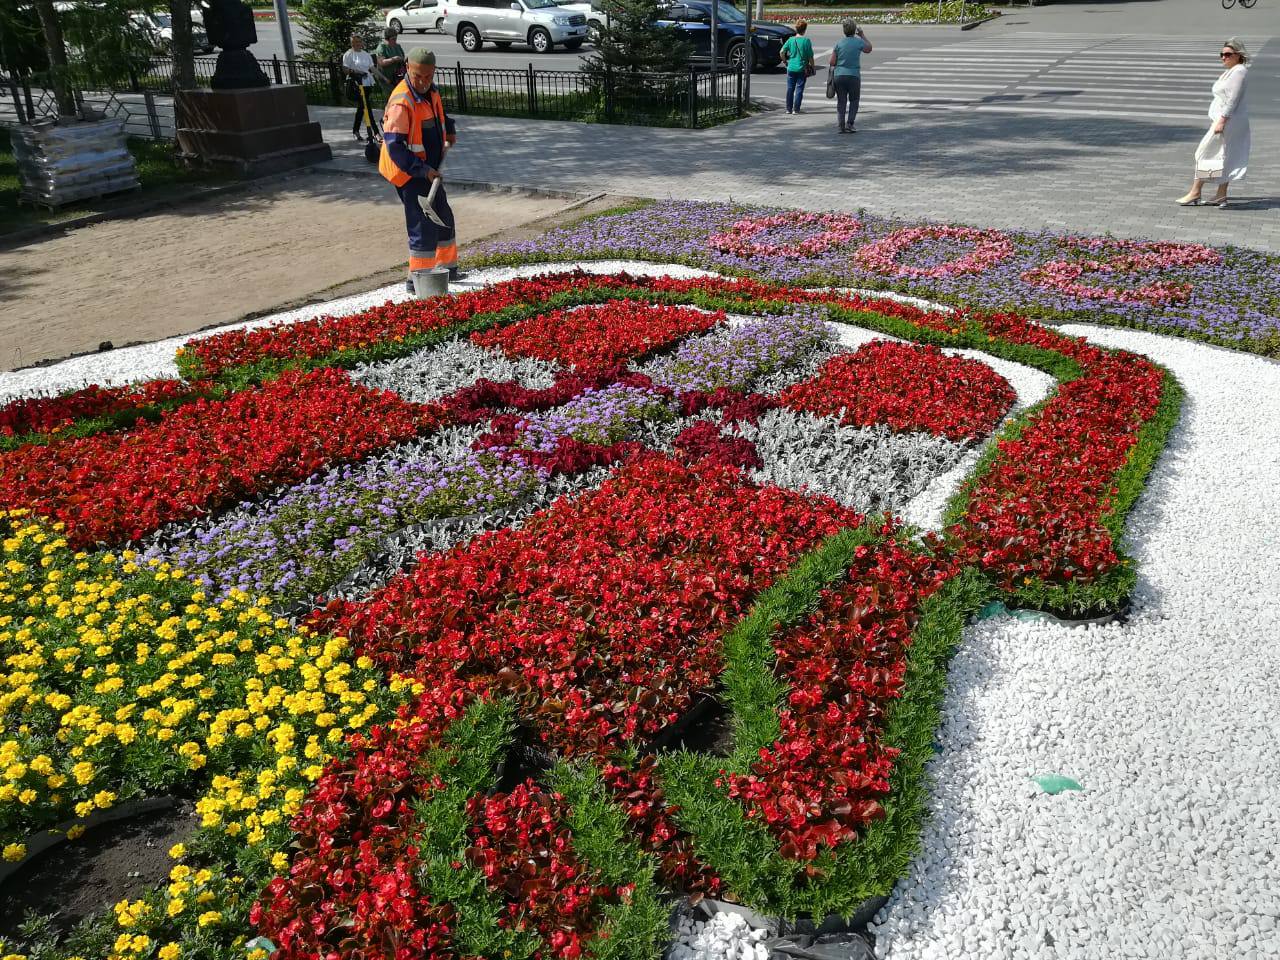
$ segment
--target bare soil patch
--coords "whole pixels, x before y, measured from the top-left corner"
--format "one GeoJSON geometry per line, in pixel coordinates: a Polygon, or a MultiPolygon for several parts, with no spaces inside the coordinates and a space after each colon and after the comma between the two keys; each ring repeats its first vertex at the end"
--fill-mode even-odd
{"type": "MultiPolygon", "coordinates": [[[[378,177],[303,173],[240,192],[127,219],[97,224],[0,253],[0,368],[12,369],[95,350],[106,340],[117,346],[160,339],[243,319],[290,303],[331,296],[384,282],[403,270],[407,255],[402,209],[391,188],[378,177]]],[[[570,199],[500,192],[451,190],[464,261],[468,242],[497,233],[519,236],[521,228],[542,221],[533,234],[553,224],[545,220],[574,203],[570,199]]]]}

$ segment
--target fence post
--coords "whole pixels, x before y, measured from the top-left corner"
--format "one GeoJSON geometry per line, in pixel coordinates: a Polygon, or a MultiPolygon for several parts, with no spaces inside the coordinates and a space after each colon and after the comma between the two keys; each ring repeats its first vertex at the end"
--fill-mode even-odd
{"type": "Polygon", "coordinates": [[[16,116],[19,123],[25,125],[27,121],[17,83],[11,74],[7,79],[14,104],[16,116]]]}
{"type": "Polygon", "coordinates": [[[159,140],[163,138],[155,103],[154,96],[150,90],[143,92],[144,103],[147,114],[148,123],[152,139],[159,140]]]}
{"type": "Polygon", "coordinates": [[[688,77],[687,120],[689,128],[696,128],[697,124],[697,82],[696,73],[694,67],[690,65],[688,77]]]}
{"type": "Polygon", "coordinates": [[[747,68],[748,69],[747,65],[741,65],[737,73],[737,86],[736,95],[737,107],[736,114],[738,118],[742,118],[744,111],[744,80],[747,68]]]}
{"type": "Polygon", "coordinates": [[[23,75],[21,83],[27,110],[27,115],[30,120],[34,122],[35,114],[35,108],[29,80],[27,76],[23,75]]]}
{"type": "Polygon", "coordinates": [[[527,86],[528,104],[530,116],[537,116],[536,82],[533,64],[529,62],[527,73],[527,86]]]}
{"type": "Polygon", "coordinates": [[[455,66],[457,82],[456,83],[458,103],[458,110],[461,114],[467,112],[467,97],[464,71],[459,60],[455,66]]]}
{"type": "Polygon", "coordinates": [[[273,53],[272,60],[274,78],[275,85],[283,85],[283,77],[280,62],[278,56],[273,53]]]}
{"type": "Polygon", "coordinates": [[[327,64],[328,69],[330,90],[334,104],[339,105],[343,104],[341,87],[337,65],[334,61],[330,60],[327,64]]]}
{"type": "Polygon", "coordinates": [[[613,84],[612,71],[610,66],[606,64],[604,70],[604,110],[606,121],[610,123],[614,122],[614,109],[613,84]]]}

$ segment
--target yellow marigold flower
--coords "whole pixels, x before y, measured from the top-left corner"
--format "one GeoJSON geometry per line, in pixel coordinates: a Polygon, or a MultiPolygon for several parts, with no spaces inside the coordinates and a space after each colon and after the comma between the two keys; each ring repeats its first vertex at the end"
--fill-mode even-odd
{"type": "Polygon", "coordinates": [[[210,926],[219,923],[223,917],[219,911],[207,911],[198,917],[198,923],[200,927],[210,926]]]}
{"type": "Polygon", "coordinates": [[[289,857],[283,852],[278,852],[273,854],[270,861],[273,869],[280,873],[286,870],[289,865],[289,857]]]}
{"type": "Polygon", "coordinates": [[[86,829],[83,825],[77,824],[69,828],[66,833],[66,838],[69,840],[76,840],[86,832],[86,829]]]}
{"type": "Polygon", "coordinates": [[[189,866],[178,864],[173,867],[170,872],[170,880],[179,881],[185,880],[190,877],[192,872],[189,866]]]}
{"type": "Polygon", "coordinates": [[[82,786],[91,782],[94,776],[95,772],[93,765],[86,761],[81,761],[72,768],[72,775],[78,784],[82,786]]]}
{"type": "Polygon", "coordinates": [[[26,854],[26,848],[25,844],[19,843],[9,843],[3,849],[3,860],[10,862],[16,862],[22,860],[26,854]]]}
{"type": "Polygon", "coordinates": [[[100,809],[108,809],[113,804],[117,797],[115,793],[103,790],[97,793],[93,798],[93,802],[96,807],[100,809]]]}
{"type": "Polygon", "coordinates": [[[175,960],[180,954],[180,948],[177,943],[171,942],[161,947],[158,953],[160,960],[175,960]]]}
{"type": "Polygon", "coordinates": [[[181,843],[177,843],[169,849],[168,854],[170,858],[176,859],[180,859],[185,856],[186,852],[185,844],[181,843]]]}
{"type": "Polygon", "coordinates": [[[170,918],[175,917],[182,913],[185,909],[185,902],[180,899],[173,899],[168,902],[166,913],[170,918]]]}

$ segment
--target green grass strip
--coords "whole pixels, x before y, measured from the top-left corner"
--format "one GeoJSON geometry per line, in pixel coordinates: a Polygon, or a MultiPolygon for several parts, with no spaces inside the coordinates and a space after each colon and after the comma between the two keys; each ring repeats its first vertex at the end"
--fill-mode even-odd
{"type": "Polygon", "coordinates": [[[467,862],[467,802],[472,796],[491,787],[497,767],[511,742],[514,728],[514,711],[510,702],[481,700],[471,705],[465,714],[446,730],[440,745],[427,753],[424,766],[444,783],[415,805],[421,853],[417,879],[420,887],[435,903],[451,903],[456,909],[452,939],[460,956],[526,960],[544,946],[537,936],[500,927],[497,922],[504,908],[501,899],[490,891],[482,873],[467,862]]]}
{"type": "Polygon", "coordinates": [[[670,937],[669,926],[670,906],[663,901],[655,881],[656,862],[630,839],[631,831],[626,814],[608,795],[597,769],[561,762],[551,771],[548,779],[552,789],[564,796],[570,810],[569,823],[575,853],[580,860],[598,873],[606,884],[618,886],[630,885],[634,888],[627,902],[605,905],[598,935],[586,942],[586,954],[597,960],[631,960],[642,957],[657,957],[670,937]]]}
{"type": "Polygon", "coordinates": [[[743,806],[717,785],[723,771],[745,775],[761,750],[780,736],[778,712],[788,686],[774,675],[772,639],[776,632],[799,622],[816,608],[822,591],[843,577],[858,548],[879,542],[879,522],[870,522],[831,536],[823,544],[797,562],[784,577],[759,596],[748,615],[725,638],[724,700],[730,708],[736,749],[727,760],[681,751],[663,755],[658,763],[667,800],[679,808],[676,819],[693,837],[697,854],[717,872],[735,897],[760,909],[779,908],[788,901],[802,868],[799,863],[779,857],[777,840],[762,823],[747,818],[743,806]]]}

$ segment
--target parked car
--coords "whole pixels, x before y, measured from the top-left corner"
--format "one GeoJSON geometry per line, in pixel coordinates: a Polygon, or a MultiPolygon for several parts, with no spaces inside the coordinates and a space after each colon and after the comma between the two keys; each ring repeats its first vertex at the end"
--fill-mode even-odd
{"type": "MultiPolygon", "coordinates": [[[[711,0],[681,0],[662,9],[660,24],[674,26],[682,30],[694,46],[692,58],[695,62],[711,62],[711,0]]],[[[746,17],[740,10],[726,2],[720,2],[717,9],[718,25],[718,58],[734,66],[740,66],[746,62],[746,17]]],[[[796,34],[792,28],[778,24],[756,21],[752,24],[754,43],[753,68],[759,70],[775,67],[782,62],[781,48],[787,39],[796,34]]]]}
{"type": "Polygon", "coordinates": [[[567,11],[582,13],[587,18],[588,38],[593,44],[598,41],[601,29],[612,25],[609,15],[600,4],[600,0],[555,0],[558,6],[567,11]]]}
{"type": "Polygon", "coordinates": [[[514,43],[526,44],[538,53],[549,53],[557,44],[571,50],[579,49],[588,37],[587,17],[580,12],[568,12],[551,0],[443,0],[444,32],[453,35],[468,53],[480,50],[484,42],[492,42],[500,49],[508,49],[514,43]]]}
{"type": "Polygon", "coordinates": [[[413,29],[418,33],[424,33],[429,29],[439,31],[443,27],[444,17],[439,0],[407,0],[403,6],[392,9],[386,15],[385,26],[395,29],[399,34],[413,29]]]}
{"type": "MultiPolygon", "coordinates": [[[[130,15],[130,20],[149,38],[155,51],[164,55],[171,55],[173,51],[173,33],[171,17],[168,13],[138,12],[130,15]]],[[[194,51],[199,54],[209,54],[215,50],[203,28],[203,17],[192,14],[192,38],[194,51]]]]}

